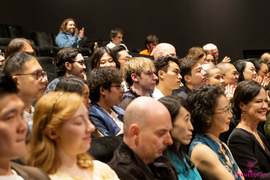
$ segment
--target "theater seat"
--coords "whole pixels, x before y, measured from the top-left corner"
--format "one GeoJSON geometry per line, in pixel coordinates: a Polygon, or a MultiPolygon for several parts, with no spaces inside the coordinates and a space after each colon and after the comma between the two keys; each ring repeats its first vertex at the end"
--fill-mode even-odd
{"type": "Polygon", "coordinates": [[[9,31],[8,29],[9,37],[12,38],[21,38],[25,37],[23,35],[23,31],[22,26],[18,25],[9,25],[8,27],[9,31]]]}
{"type": "Polygon", "coordinates": [[[6,24],[0,24],[0,38],[9,38],[8,29],[8,25],[6,24]]]}
{"type": "Polygon", "coordinates": [[[57,77],[56,65],[56,61],[55,58],[51,57],[37,57],[37,59],[43,69],[43,70],[47,72],[48,80],[49,83],[54,79],[57,77]]]}
{"type": "Polygon", "coordinates": [[[37,31],[36,32],[32,32],[31,34],[31,38],[34,42],[36,46],[43,47],[52,47],[54,46],[52,36],[52,34],[47,32],[37,31]]]}

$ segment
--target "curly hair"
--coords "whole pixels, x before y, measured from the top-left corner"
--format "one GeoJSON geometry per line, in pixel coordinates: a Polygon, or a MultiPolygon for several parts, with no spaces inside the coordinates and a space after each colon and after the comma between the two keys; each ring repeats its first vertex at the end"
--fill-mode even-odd
{"type": "Polygon", "coordinates": [[[188,95],[187,100],[188,105],[190,110],[191,117],[192,123],[193,121],[194,131],[196,133],[204,133],[207,131],[208,127],[207,122],[210,118],[215,112],[216,106],[217,108],[219,98],[223,95],[224,97],[225,95],[224,91],[221,87],[214,85],[203,85],[202,87],[193,89],[191,93],[188,95]]]}
{"type": "Polygon", "coordinates": [[[239,106],[239,105],[242,101],[244,104],[248,104],[251,100],[259,94],[261,89],[264,89],[265,91],[264,87],[259,84],[255,81],[242,81],[242,82],[238,84],[235,90],[234,95],[231,101],[232,105],[232,109],[234,114],[236,117],[236,119],[240,121],[241,119],[242,110],[241,109],[239,106]]]}
{"type": "Polygon", "coordinates": [[[5,58],[6,60],[8,56],[9,57],[12,54],[16,52],[18,52],[27,44],[29,44],[32,48],[34,52],[34,53],[31,55],[36,56],[35,47],[33,43],[28,40],[24,38],[16,38],[11,41],[10,42],[6,48],[5,53],[5,58]]]}
{"type": "Polygon", "coordinates": [[[121,65],[116,56],[116,53],[114,51],[107,47],[99,47],[101,48],[96,48],[94,52],[89,61],[90,62],[90,66],[91,70],[92,70],[100,66],[100,60],[102,56],[106,53],[112,57],[114,62],[115,62],[116,66],[119,70],[121,65]]]}
{"type": "Polygon", "coordinates": [[[65,33],[67,32],[66,28],[69,21],[73,21],[75,25],[75,28],[77,28],[77,26],[74,20],[75,19],[69,18],[67,19],[65,19],[60,26],[59,33],[61,30],[64,34],[65,33]]]}
{"type": "Polygon", "coordinates": [[[90,98],[92,102],[98,102],[100,99],[100,87],[102,87],[105,89],[110,91],[110,88],[112,83],[119,84],[122,82],[122,75],[119,70],[114,68],[108,67],[98,67],[100,68],[95,68],[92,72],[91,70],[89,81],[90,94],[90,98]]]}
{"type": "Polygon", "coordinates": [[[73,63],[75,60],[76,56],[80,53],[81,53],[79,49],[70,47],[68,47],[60,50],[57,54],[56,62],[57,70],[57,75],[58,77],[66,75],[65,74],[67,69],[66,68],[65,64],[66,62],[73,63]]]}

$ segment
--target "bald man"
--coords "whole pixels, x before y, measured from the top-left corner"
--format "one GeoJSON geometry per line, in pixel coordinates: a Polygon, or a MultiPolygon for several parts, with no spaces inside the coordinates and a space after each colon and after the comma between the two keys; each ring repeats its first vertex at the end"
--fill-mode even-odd
{"type": "Polygon", "coordinates": [[[172,126],[170,115],[168,111],[164,105],[150,97],[139,97],[132,101],[126,109],[124,117],[124,137],[122,142],[114,153],[113,159],[108,163],[117,174],[120,179],[136,180],[147,179],[157,179],[172,180],[177,179],[177,174],[175,169],[166,158],[162,156],[163,151],[165,150],[167,146],[173,144],[169,131],[171,130],[172,126]]]}
{"type": "Polygon", "coordinates": [[[160,43],[160,45],[159,43],[153,51],[152,50],[151,56],[154,56],[155,61],[158,57],[164,56],[168,56],[167,55],[174,57],[176,56],[176,51],[174,46],[170,44],[166,43],[160,43]]]}
{"type": "Polygon", "coordinates": [[[226,87],[228,85],[234,85],[236,87],[238,83],[239,75],[239,74],[234,65],[230,63],[224,62],[220,62],[222,63],[217,64],[217,66],[221,71],[222,77],[224,80],[224,87],[226,87]]]}

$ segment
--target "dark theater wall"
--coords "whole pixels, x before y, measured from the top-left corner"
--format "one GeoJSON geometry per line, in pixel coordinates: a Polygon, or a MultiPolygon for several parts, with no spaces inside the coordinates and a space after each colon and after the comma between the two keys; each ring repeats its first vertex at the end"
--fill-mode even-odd
{"type": "Polygon", "coordinates": [[[161,42],[168,42],[174,45],[177,50],[177,54],[182,58],[191,46],[202,46],[208,42],[212,42],[218,46],[220,53],[220,59],[226,55],[230,56],[233,61],[243,58],[243,49],[270,49],[269,34],[270,25],[269,20],[270,13],[269,9],[270,5],[270,1],[266,0],[257,1],[253,0],[192,0],[188,1],[182,0],[150,0],[152,1],[144,0],[26,0],[20,1],[16,0],[1,0],[0,5],[0,23],[13,24],[18,24],[22,26],[26,37],[29,38],[32,31],[45,31],[57,34],[61,23],[66,18],[71,17],[75,19],[77,24],[80,28],[85,26],[85,35],[93,39],[100,38],[107,41],[109,40],[109,33],[112,28],[119,27],[124,30],[124,42],[130,50],[137,49],[143,49],[145,37],[150,34],[154,34],[158,36],[161,42]]]}

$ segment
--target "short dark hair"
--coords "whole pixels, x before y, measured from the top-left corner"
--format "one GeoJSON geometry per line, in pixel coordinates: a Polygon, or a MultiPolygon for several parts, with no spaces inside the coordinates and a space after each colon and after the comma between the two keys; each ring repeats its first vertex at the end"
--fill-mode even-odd
{"type": "Polygon", "coordinates": [[[33,56],[36,56],[35,48],[33,43],[28,40],[24,38],[16,38],[12,40],[11,40],[7,47],[6,48],[5,53],[5,57],[6,59],[12,54],[16,52],[19,52],[27,43],[31,46],[34,51],[33,56]]]}
{"type": "Polygon", "coordinates": [[[187,101],[189,108],[191,116],[191,119],[193,123],[195,133],[205,133],[207,130],[209,126],[207,124],[207,120],[209,120],[211,116],[215,113],[215,110],[218,104],[218,101],[221,96],[225,96],[224,90],[220,87],[215,85],[204,85],[199,88],[197,88],[193,89],[191,93],[190,92],[187,98],[187,101]]]}
{"type": "Polygon", "coordinates": [[[145,45],[145,46],[147,50],[147,46],[146,45],[152,43],[157,42],[158,44],[159,40],[155,35],[148,35],[145,41],[145,45]]]}
{"type": "Polygon", "coordinates": [[[257,73],[260,71],[262,64],[266,64],[267,66],[267,63],[266,62],[259,59],[257,59],[253,58],[255,59],[250,59],[250,60],[254,65],[257,73]]]}
{"type": "Polygon", "coordinates": [[[259,84],[255,81],[251,80],[253,81],[243,81],[238,84],[235,90],[234,95],[231,101],[232,102],[232,106],[233,112],[237,119],[238,120],[242,119],[241,118],[242,111],[240,107],[239,106],[240,102],[243,102],[244,104],[248,104],[251,100],[259,94],[261,89],[264,89],[265,91],[264,87],[259,84]]]}
{"type": "Polygon", "coordinates": [[[5,74],[1,72],[0,73],[0,98],[4,97],[7,94],[17,94],[18,92],[18,90],[16,84],[13,80],[11,76],[7,74],[5,74]]]}
{"type": "Polygon", "coordinates": [[[92,102],[98,102],[100,99],[100,87],[102,87],[105,89],[110,91],[111,84],[114,83],[118,84],[122,82],[123,80],[122,75],[119,70],[114,68],[108,67],[98,67],[91,71],[89,81],[90,95],[91,93],[90,98],[92,102]]]}
{"type": "Polygon", "coordinates": [[[3,72],[12,76],[13,76],[17,73],[21,73],[19,72],[23,71],[25,62],[28,61],[33,60],[31,59],[36,59],[36,58],[28,53],[24,52],[16,52],[8,57],[5,62],[5,66],[4,67],[3,72]]]}
{"type": "Polygon", "coordinates": [[[120,34],[124,35],[124,33],[122,29],[120,28],[115,28],[111,30],[110,34],[110,38],[114,38],[119,34],[117,33],[122,33],[120,34]]]}
{"type": "Polygon", "coordinates": [[[126,48],[122,45],[118,45],[120,46],[116,46],[111,49],[115,54],[117,60],[118,60],[120,56],[119,53],[120,52],[124,50],[125,52],[126,50],[126,48]]]}
{"type": "Polygon", "coordinates": [[[183,78],[187,75],[191,76],[191,73],[192,69],[196,63],[197,64],[199,61],[199,59],[191,58],[184,58],[182,59],[181,60],[180,73],[182,77],[182,80],[181,80],[184,85],[186,85],[185,78],[183,78]]]}
{"type": "Polygon", "coordinates": [[[239,74],[238,82],[246,81],[245,80],[243,73],[246,67],[246,62],[248,61],[244,60],[238,60],[232,65],[234,65],[239,74]]]}
{"type": "MultiPolygon", "coordinates": [[[[157,58],[157,59],[154,63],[156,70],[156,74],[158,77],[158,72],[161,70],[165,72],[167,72],[169,65],[170,62],[175,62],[179,67],[180,69],[180,62],[178,58],[170,56],[161,56],[157,58]]],[[[159,82],[159,80],[157,80],[156,83],[157,85],[159,82]]]]}
{"type": "Polygon", "coordinates": [[[98,67],[99,67],[100,63],[100,60],[102,56],[106,53],[112,57],[114,62],[115,62],[117,68],[120,69],[120,65],[121,65],[117,58],[116,59],[116,55],[114,51],[107,47],[99,47],[101,48],[96,48],[94,52],[89,61],[90,61],[90,65],[91,69],[92,70],[98,67]]]}
{"type": "Polygon", "coordinates": [[[57,70],[57,75],[58,77],[66,75],[65,74],[67,69],[66,68],[65,64],[66,62],[73,63],[75,60],[76,56],[80,53],[81,53],[79,49],[74,48],[70,47],[66,47],[68,48],[64,48],[60,50],[57,54],[56,62],[57,70]]]}
{"type": "Polygon", "coordinates": [[[58,83],[56,86],[55,91],[73,92],[78,93],[80,95],[82,95],[83,94],[84,86],[86,83],[82,78],[77,77],[73,75],[71,75],[69,76],[63,77],[58,83]]]}

